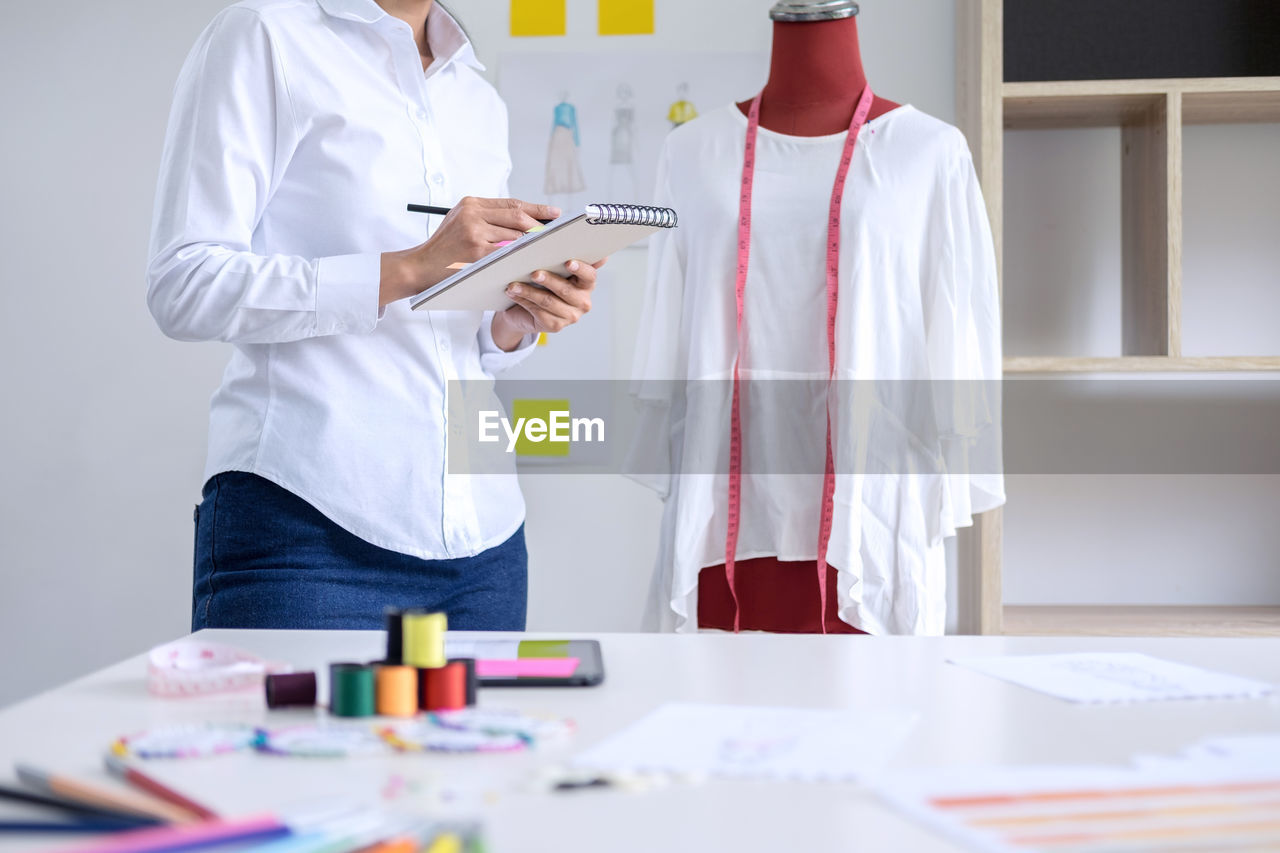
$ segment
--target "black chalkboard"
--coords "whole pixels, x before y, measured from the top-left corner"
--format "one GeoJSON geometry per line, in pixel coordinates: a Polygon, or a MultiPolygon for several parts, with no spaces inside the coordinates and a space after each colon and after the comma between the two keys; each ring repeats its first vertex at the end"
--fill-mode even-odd
{"type": "Polygon", "coordinates": [[[1280,76],[1280,0],[1004,0],[1005,81],[1035,81],[1192,77],[1280,76]]]}

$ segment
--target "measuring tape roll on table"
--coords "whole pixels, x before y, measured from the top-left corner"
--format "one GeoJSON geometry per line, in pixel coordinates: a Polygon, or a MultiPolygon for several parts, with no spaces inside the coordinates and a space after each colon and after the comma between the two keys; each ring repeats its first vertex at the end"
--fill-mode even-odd
{"type": "Polygon", "coordinates": [[[261,687],[265,674],[285,672],[291,669],[287,664],[267,661],[248,652],[222,644],[188,640],[180,640],[153,648],[148,654],[147,673],[148,689],[153,695],[175,697],[209,694],[261,687]]]}

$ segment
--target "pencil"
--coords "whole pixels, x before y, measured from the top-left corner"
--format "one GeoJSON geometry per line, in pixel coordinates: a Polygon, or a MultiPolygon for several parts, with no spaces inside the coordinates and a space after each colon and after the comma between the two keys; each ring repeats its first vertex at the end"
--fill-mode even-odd
{"type": "Polygon", "coordinates": [[[38,791],[76,801],[88,806],[110,809],[169,822],[183,823],[192,821],[192,815],[187,811],[150,796],[125,791],[119,792],[63,776],[49,773],[27,765],[17,764],[16,769],[17,776],[22,783],[38,791]]]}
{"type": "Polygon", "coordinates": [[[106,767],[111,774],[140,790],[148,793],[185,811],[198,820],[209,820],[218,819],[218,814],[149,776],[116,756],[108,754],[105,758],[106,767]]]}
{"type": "Polygon", "coordinates": [[[139,824],[105,819],[88,819],[84,820],[50,821],[0,821],[0,833],[83,834],[98,834],[127,831],[140,828],[139,824]]]}
{"type": "MultiPolygon", "coordinates": [[[[452,208],[411,203],[407,205],[407,211],[412,212],[443,216],[448,215],[452,208]]],[[[545,225],[555,221],[548,219],[537,220],[545,225]]]]}
{"type": "Polygon", "coordinates": [[[275,817],[267,815],[228,821],[218,820],[186,825],[154,827],[115,834],[107,838],[60,850],[60,853],[162,853],[264,841],[289,835],[290,829],[275,817]]]}
{"type": "Polygon", "coordinates": [[[0,785],[0,799],[29,804],[55,809],[66,813],[70,816],[83,821],[89,820],[114,823],[126,827],[136,827],[159,824],[159,820],[117,810],[85,805],[79,802],[60,797],[37,793],[27,790],[0,785]]]}

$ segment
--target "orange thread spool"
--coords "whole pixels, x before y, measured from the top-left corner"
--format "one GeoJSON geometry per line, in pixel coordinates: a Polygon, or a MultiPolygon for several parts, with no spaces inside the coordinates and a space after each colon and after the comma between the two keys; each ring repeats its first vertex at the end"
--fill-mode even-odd
{"type": "Polygon", "coordinates": [[[378,667],[376,675],[377,711],[379,715],[402,717],[412,717],[418,712],[418,670],[408,666],[388,665],[378,667]]]}

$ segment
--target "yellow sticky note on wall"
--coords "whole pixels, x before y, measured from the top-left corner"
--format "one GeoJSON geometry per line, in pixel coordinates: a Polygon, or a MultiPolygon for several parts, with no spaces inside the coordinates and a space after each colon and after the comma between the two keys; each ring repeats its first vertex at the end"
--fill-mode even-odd
{"type": "Polygon", "coordinates": [[[512,36],[563,36],[566,32],[566,0],[510,0],[510,32],[512,36]]]}
{"type": "Polygon", "coordinates": [[[570,453],[570,402],[564,399],[514,399],[511,405],[511,420],[520,433],[515,446],[516,455],[530,457],[567,457],[570,453]]]}
{"type": "Polygon", "coordinates": [[[600,35],[649,35],[654,33],[654,0],[598,0],[598,30],[600,35]]]}

